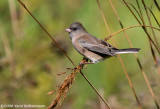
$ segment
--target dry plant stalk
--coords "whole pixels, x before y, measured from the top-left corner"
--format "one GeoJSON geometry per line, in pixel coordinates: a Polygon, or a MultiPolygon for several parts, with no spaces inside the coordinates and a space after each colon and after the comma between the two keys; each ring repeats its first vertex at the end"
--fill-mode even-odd
{"type": "MultiPolygon", "coordinates": [[[[157,108],[158,109],[159,109],[159,107],[158,103],[156,99],[156,96],[155,96],[151,86],[145,73],[141,65],[140,61],[138,62],[142,72],[145,80],[149,89],[150,92],[157,108]]],[[[157,46],[153,43],[155,42],[151,43],[152,42],[152,38],[151,40],[150,35],[147,30],[145,26],[143,27],[142,27],[148,37],[149,43],[150,43],[151,51],[151,52],[156,64],[157,64],[157,61],[155,56],[154,53],[152,46],[152,43],[154,45],[158,52],[159,52],[159,48],[157,44],[157,46]]],[[[123,0],[123,1],[134,17],[141,26],[141,23],[135,15],[134,13],[128,5],[125,0],[123,0]]],[[[141,19],[144,26],[145,24],[143,16],[140,5],[139,4],[138,0],[136,0],[138,7],[141,15],[141,19]]],[[[147,8],[146,7],[144,0],[142,0],[142,3],[145,9],[145,12],[147,8]]],[[[149,22],[150,20],[148,14],[148,12],[146,12],[149,22]]],[[[157,70],[159,71],[159,67],[157,67],[158,69],[157,70]]],[[[153,25],[148,25],[151,26],[153,25]]]]}
{"type": "MultiPolygon", "coordinates": [[[[75,79],[75,75],[82,70],[80,69],[83,69],[83,65],[79,65],[78,67],[73,70],[73,72],[66,77],[62,85],[61,84],[57,90],[56,89],[57,96],[56,94],[56,99],[52,101],[51,105],[47,108],[50,109],[52,109],[56,107],[58,103],[62,103],[61,102],[62,95],[64,99],[65,97],[67,92],[70,88],[73,83],[74,83],[75,79]]],[[[82,62],[81,63],[87,62],[85,61],[87,60],[82,60],[82,62]]],[[[55,91],[51,91],[51,95],[52,93],[53,92],[55,91]]],[[[49,93],[50,95],[50,92],[49,93]]]]}
{"type": "Polygon", "coordinates": [[[108,40],[117,34],[123,31],[124,32],[126,30],[137,27],[141,27],[145,28],[146,27],[154,29],[160,31],[160,29],[152,26],[142,25],[132,25],[134,26],[127,27],[120,30],[108,36],[105,36],[107,37],[103,40],[106,41],[108,40]]]}
{"type": "MultiPolygon", "coordinates": [[[[118,22],[119,22],[121,29],[124,29],[123,23],[121,21],[115,8],[111,0],[108,0],[110,5],[111,6],[114,13],[116,17],[118,22]]],[[[135,97],[140,109],[142,109],[142,107],[137,95],[136,94],[136,93],[131,82],[129,76],[128,78],[128,74],[126,74],[127,77],[133,92],[135,97]]],[[[133,46],[126,31],[123,31],[125,36],[127,40],[130,45],[131,48],[133,48],[133,46]]],[[[139,61],[138,57],[136,53],[134,53],[135,56],[138,62],[138,59],[139,61]]],[[[120,57],[120,59],[121,59],[121,58],[120,57]]]]}

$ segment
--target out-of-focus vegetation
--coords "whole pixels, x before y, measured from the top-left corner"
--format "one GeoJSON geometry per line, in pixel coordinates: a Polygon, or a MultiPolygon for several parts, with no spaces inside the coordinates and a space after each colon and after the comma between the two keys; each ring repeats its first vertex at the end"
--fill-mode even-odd
{"type": "MultiPolygon", "coordinates": [[[[54,94],[50,96],[46,94],[51,90],[56,90],[58,85],[62,83],[64,79],[71,71],[65,68],[73,68],[73,66],[61,51],[53,44],[51,40],[35,21],[18,2],[17,0],[0,0],[0,93],[0,104],[35,104],[39,105],[42,104],[48,106],[55,97],[54,94]],[[67,71],[66,74],[59,76],[56,74],[67,71]]],[[[89,33],[103,39],[108,35],[105,25],[100,13],[96,0],[23,0],[22,1],[39,21],[65,50],[74,62],[78,65],[82,57],[74,48],[71,43],[68,33],[64,31],[72,22],[77,21],[83,23],[89,33]]],[[[138,109],[137,103],[128,82],[118,57],[114,58],[110,58],[102,62],[92,65],[88,65],[83,71],[94,86],[104,94],[103,96],[114,109],[126,109],[130,108],[134,109],[138,109]]],[[[126,30],[134,47],[141,49],[138,55],[149,81],[158,101],[160,101],[160,76],[157,71],[151,53],[148,39],[141,27],[126,30]]],[[[93,90],[79,73],[78,73],[75,81],[68,93],[64,101],[62,99],[62,106],[58,106],[57,108],[68,109],[96,109],[101,108],[101,102],[93,90]]],[[[130,77],[142,105],[147,109],[153,109],[155,106],[150,93],[135,58],[133,54],[126,54],[121,55],[126,69],[130,77]]],[[[112,1],[124,26],[127,27],[138,24],[124,4],[121,1],[113,0],[112,1]]],[[[121,29],[117,20],[107,0],[100,0],[101,5],[112,33],[113,33],[121,29]]],[[[130,48],[129,44],[124,36],[123,32],[122,32],[112,38],[116,41],[117,48],[130,48]]],[[[152,10],[160,23],[160,13],[157,9],[152,0],[147,0],[146,3],[149,8],[152,4],[152,10]]],[[[160,31],[154,31],[159,43],[160,41],[160,31]]],[[[137,7],[135,0],[131,1],[127,0],[137,7]]],[[[155,22],[151,17],[154,26],[158,27],[155,22]]],[[[159,54],[155,53],[159,61],[160,61],[159,54]]],[[[107,41],[112,44],[111,40],[107,41]]],[[[145,12],[143,8],[141,12],[145,12]]]]}

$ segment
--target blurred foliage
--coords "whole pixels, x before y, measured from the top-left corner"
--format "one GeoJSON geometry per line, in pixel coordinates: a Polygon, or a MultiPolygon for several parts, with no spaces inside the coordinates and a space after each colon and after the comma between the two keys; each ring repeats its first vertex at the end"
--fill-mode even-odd
{"type": "MultiPolygon", "coordinates": [[[[54,45],[50,39],[40,27],[19,3],[15,0],[10,5],[9,0],[1,0],[0,3],[0,77],[0,103],[9,104],[42,104],[48,106],[55,97],[55,94],[50,96],[46,93],[52,90],[56,90],[58,85],[62,83],[64,79],[71,71],[65,68],[73,68],[73,66],[60,50],[54,45]],[[65,72],[67,71],[66,75],[57,76],[57,73],[65,72]],[[16,10],[14,14],[11,11],[14,5],[16,6],[16,10]],[[13,19],[10,14],[17,15],[17,19],[13,19]],[[13,25],[17,20],[18,26],[13,25]],[[15,33],[14,29],[18,30],[15,33]]],[[[99,10],[96,0],[38,0],[22,0],[22,1],[39,21],[65,50],[75,63],[78,65],[82,57],[74,48],[72,45],[68,34],[64,31],[72,22],[77,21],[83,23],[89,33],[103,39],[108,35],[107,31],[99,10]]],[[[136,102],[121,65],[118,57],[114,58],[111,58],[97,64],[87,66],[83,71],[84,73],[95,87],[100,90],[101,89],[110,105],[117,109],[128,109],[126,108],[138,109],[136,102]]],[[[96,109],[100,108],[100,104],[101,102],[95,93],[81,75],[77,74],[75,83],[67,94],[66,100],[62,101],[62,106],[58,106],[59,109],[96,109]]],[[[141,27],[138,28],[134,28],[127,30],[130,39],[134,46],[141,49],[138,55],[148,77],[151,83],[153,89],[160,102],[160,87],[158,87],[160,80],[151,55],[150,48],[147,37],[141,27]]],[[[121,56],[128,73],[142,104],[142,106],[148,109],[155,107],[143,77],[133,54],[125,54],[121,56]]],[[[117,12],[125,27],[127,27],[138,24],[124,4],[120,1],[112,0],[117,12]]],[[[100,0],[101,4],[112,33],[113,33],[121,29],[117,20],[107,0],[100,0]]],[[[117,48],[130,48],[129,44],[124,36],[123,32],[122,32],[112,38],[116,40],[117,48]]],[[[158,21],[160,22],[159,14],[154,4],[152,9],[156,16],[158,21]]],[[[149,8],[153,0],[145,1],[149,8]]],[[[158,31],[155,31],[159,42],[160,42],[160,36],[158,31]]],[[[137,7],[135,1],[128,1],[130,2],[137,7]]],[[[153,25],[156,25],[153,19],[153,25]]],[[[107,41],[112,44],[111,40],[107,41]]]]}

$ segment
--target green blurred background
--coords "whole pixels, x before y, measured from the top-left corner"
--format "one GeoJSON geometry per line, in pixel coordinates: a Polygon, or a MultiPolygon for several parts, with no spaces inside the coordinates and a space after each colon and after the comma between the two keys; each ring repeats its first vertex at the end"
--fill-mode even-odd
{"type": "MultiPolygon", "coordinates": [[[[56,96],[56,94],[50,95],[46,93],[52,90],[56,90],[58,85],[60,85],[71,71],[65,68],[74,68],[74,67],[64,54],[57,48],[55,46],[47,35],[35,21],[19,3],[17,0],[0,0],[0,104],[29,104],[46,105],[46,108],[56,96]],[[68,72],[64,75],[59,76],[56,74],[62,72],[68,72]]],[[[65,50],[74,62],[78,65],[82,57],[74,48],[71,43],[69,35],[65,30],[72,22],[78,21],[82,23],[90,34],[102,39],[109,35],[107,31],[99,9],[96,0],[23,0],[22,1],[38,20],[65,50]]],[[[83,71],[84,73],[91,82],[100,92],[107,101],[109,105],[115,109],[126,109],[130,108],[134,109],[138,109],[137,103],[130,87],[119,59],[117,58],[111,58],[99,63],[92,65],[88,65],[83,71]]],[[[67,94],[65,100],[62,99],[62,106],[57,105],[57,109],[104,109],[102,101],[98,97],[82,76],[78,73],[76,76],[75,82],[67,94]]],[[[160,77],[155,67],[153,59],[150,50],[148,39],[141,27],[126,30],[134,47],[141,48],[140,52],[137,54],[140,60],[158,101],[160,101],[160,87],[158,87],[160,82],[160,77]]],[[[139,67],[133,54],[125,54],[121,56],[139,99],[145,109],[155,108],[152,98],[139,67]]],[[[122,1],[112,0],[118,14],[124,26],[127,27],[138,24],[122,1]]],[[[108,0],[100,0],[100,2],[112,34],[113,33],[121,29],[112,9],[109,4],[108,0]]],[[[116,43],[117,48],[130,48],[130,47],[122,31],[113,37],[116,43]]],[[[152,9],[160,23],[160,14],[153,3],[152,9]]],[[[146,3],[149,8],[152,4],[152,0],[147,0],[146,3]]],[[[155,31],[159,43],[160,41],[160,32],[155,31]]],[[[134,5],[137,7],[135,1],[129,1],[134,5]]],[[[154,26],[157,27],[154,20],[152,18],[154,26]]],[[[111,40],[107,41],[112,44],[111,40]]],[[[155,53],[158,57],[159,54],[155,53]]]]}

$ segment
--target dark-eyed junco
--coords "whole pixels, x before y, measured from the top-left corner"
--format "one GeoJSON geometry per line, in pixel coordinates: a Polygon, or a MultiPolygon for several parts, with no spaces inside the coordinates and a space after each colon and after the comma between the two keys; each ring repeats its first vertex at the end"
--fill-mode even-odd
{"type": "Polygon", "coordinates": [[[95,37],[88,33],[81,23],[77,22],[73,22],[68,29],[65,30],[68,32],[69,32],[70,37],[72,41],[73,46],[75,47],[78,52],[86,58],[90,60],[91,60],[91,62],[87,62],[83,64],[91,64],[96,63],[100,61],[102,61],[107,58],[111,57],[115,56],[114,57],[118,54],[127,53],[138,53],[140,49],[138,48],[119,49],[116,48],[112,46],[108,43],[95,37]]]}

